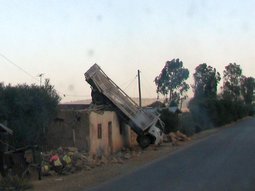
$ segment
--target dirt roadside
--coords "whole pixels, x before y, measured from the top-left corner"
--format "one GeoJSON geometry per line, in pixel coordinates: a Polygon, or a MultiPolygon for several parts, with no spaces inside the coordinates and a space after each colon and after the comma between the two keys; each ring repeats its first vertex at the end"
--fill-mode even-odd
{"type": "Polygon", "coordinates": [[[155,160],[163,157],[178,150],[185,148],[198,142],[209,136],[214,134],[223,128],[216,128],[204,131],[191,137],[191,141],[183,142],[179,142],[178,146],[172,146],[172,143],[164,143],[158,147],[154,147],[152,146],[138,153],[138,155],[134,156],[120,164],[121,163],[113,164],[111,163],[100,166],[87,171],[84,170],[67,176],[63,176],[43,177],[43,180],[39,181],[32,181],[33,187],[34,188],[30,190],[41,191],[68,191],[70,190],[75,191],[79,191],[96,185],[115,177],[130,173],[143,165],[147,164],[155,160]]]}

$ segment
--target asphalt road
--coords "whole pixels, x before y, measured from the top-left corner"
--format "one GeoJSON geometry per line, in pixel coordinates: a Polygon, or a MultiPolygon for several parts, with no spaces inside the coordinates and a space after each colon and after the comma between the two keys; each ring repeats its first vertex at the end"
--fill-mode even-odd
{"type": "Polygon", "coordinates": [[[93,191],[159,191],[236,191],[255,191],[255,118],[251,118],[237,123],[228,128],[226,128],[211,136],[206,139],[173,153],[166,157],[144,166],[129,174],[121,177],[116,178],[110,181],[88,190],[93,191]]]}

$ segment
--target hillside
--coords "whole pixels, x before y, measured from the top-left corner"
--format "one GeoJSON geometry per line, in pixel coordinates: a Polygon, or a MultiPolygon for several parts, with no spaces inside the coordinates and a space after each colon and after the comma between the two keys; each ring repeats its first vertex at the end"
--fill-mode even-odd
{"type": "MultiPolygon", "coordinates": [[[[91,103],[91,99],[86,99],[88,100],[79,100],[67,102],[63,102],[62,104],[89,104],[91,103]]],[[[155,98],[143,98],[142,101],[142,106],[146,106],[158,100],[155,98]]],[[[132,98],[138,105],[139,102],[139,98],[132,98]]],[[[159,101],[164,101],[162,100],[161,100],[159,101]]]]}
{"type": "MultiPolygon", "coordinates": [[[[63,102],[62,104],[89,104],[91,103],[91,99],[86,99],[88,100],[79,100],[67,102],[63,102]]],[[[143,98],[142,101],[142,106],[146,106],[149,105],[154,102],[158,100],[155,98],[143,98]]],[[[189,100],[190,99],[188,99],[184,101],[182,108],[183,111],[187,111],[187,107],[189,100]]],[[[138,105],[139,102],[139,98],[132,98],[138,105]]],[[[163,102],[163,99],[159,99],[159,101],[163,102]]]]}

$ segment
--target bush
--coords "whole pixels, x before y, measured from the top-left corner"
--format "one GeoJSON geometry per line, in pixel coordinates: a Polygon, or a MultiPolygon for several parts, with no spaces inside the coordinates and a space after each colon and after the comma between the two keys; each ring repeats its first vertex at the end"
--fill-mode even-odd
{"type": "Polygon", "coordinates": [[[240,101],[235,101],[213,98],[215,99],[202,99],[198,100],[194,99],[190,101],[189,106],[190,111],[192,114],[194,121],[202,127],[202,129],[212,128],[212,127],[224,125],[232,122],[242,118],[249,115],[253,115],[254,113],[253,107],[251,105],[247,105],[240,101]]]}
{"type": "Polygon", "coordinates": [[[13,86],[9,85],[5,86],[2,84],[0,84],[0,122],[6,121],[8,125],[6,125],[14,131],[15,145],[19,147],[31,144],[41,144],[47,131],[47,129],[49,124],[54,118],[57,112],[57,106],[60,100],[60,99],[53,87],[50,85],[48,79],[44,86],[39,86],[33,85],[29,86],[25,84],[21,85],[13,86]]]}
{"type": "Polygon", "coordinates": [[[214,127],[213,126],[210,116],[208,114],[209,103],[204,101],[205,100],[194,100],[194,99],[190,101],[189,106],[190,111],[192,116],[192,118],[197,127],[197,129],[204,130],[214,127]]]}
{"type": "Polygon", "coordinates": [[[168,134],[168,133],[177,131],[178,129],[178,114],[170,112],[168,108],[164,109],[163,108],[160,112],[160,118],[165,124],[165,131],[164,133],[168,134]]]}
{"type": "Polygon", "coordinates": [[[249,107],[249,116],[254,116],[255,114],[255,104],[251,105],[249,107]]]}
{"type": "Polygon", "coordinates": [[[182,113],[180,117],[180,131],[188,136],[190,136],[201,131],[201,127],[197,124],[194,121],[191,113],[189,112],[184,112],[186,113],[182,113]]]}
{"type": "Polygon", "coordinates": [[[24,179],[17,176],[13,176],[9,175],[10,176],[7,176],[1,179],[0,184],[0,190],[5,191],[22,191],[32,188],[32,186],[27,179],[24,179]]]}

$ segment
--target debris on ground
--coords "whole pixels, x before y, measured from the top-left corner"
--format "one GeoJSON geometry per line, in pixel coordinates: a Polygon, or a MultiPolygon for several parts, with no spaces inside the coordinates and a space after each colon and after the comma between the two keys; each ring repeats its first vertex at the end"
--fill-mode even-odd
{"type": "Polygon", "coordinates": [[[46,152],[42,153],[42,157],[43,161],[41,165],[42,176],[66,175],[82,170],[90,170],[96,167],[108,164],[123,164],[125,160],[128,160],[132,158],[140,155],[143,151],[139,148],[135,149],[124,148],[120,151],[107,157],[105,156],[90,156],[88,153],[80,151],[75,147],[65,147],[67,148],[60,147],[60,148],[46,152]]]}
{"type": "MultiPolygon", "coordinates": [[[[75,147],[60,147],[51,151],[43,152],[42,155],[41,172],[43,176],[47,176],[68,175],[82,170],[89,171],[94,168],[105,165],[110,164],[123,164],[125,161],[135,157],[139,157],[144,151],[139,147],[133,147],[132,149],[128,148],[122,148],[119,152],[112,154],[108,156],[100,155],[101,156],[90,155],[86,152],[80,151],[75,147]]],[[[179,131],[176,132],[172,132],[166,135],[165,136],[165,142],[172,142],[172,146],[178,146],[180,141],[187,141],[192,140],[184,134],[179,131]]],[[[150,149],[157,150],[159,149],[156,147],[150,147],[146,149],[150,149]]]]}
{"type": "Polygon", "coordinates": [[[179,131],[175,131],[177,132],[170,132],[170,133],[165,135],[164,138],[164,142],[172,142],[173,147],[174,146],[178,146],[180,141],[182,142],[186,141],[190,141],[192,139],[188,137],[184,134],[179,131]]]}

